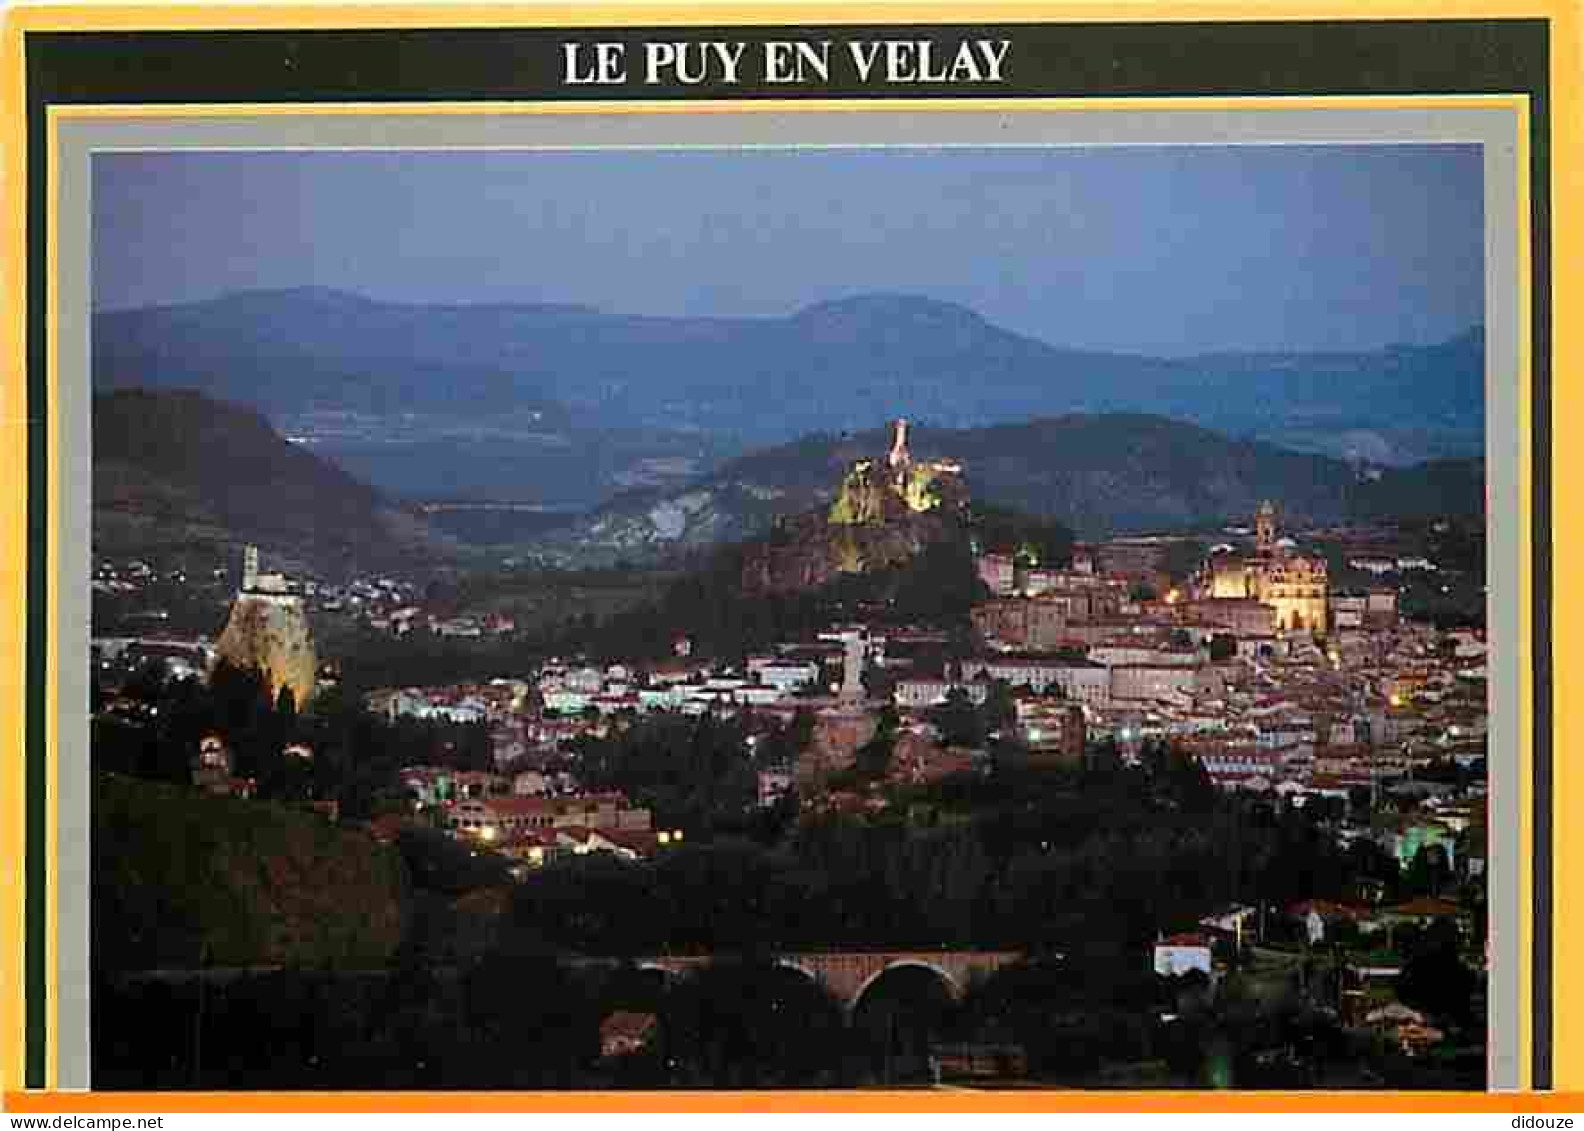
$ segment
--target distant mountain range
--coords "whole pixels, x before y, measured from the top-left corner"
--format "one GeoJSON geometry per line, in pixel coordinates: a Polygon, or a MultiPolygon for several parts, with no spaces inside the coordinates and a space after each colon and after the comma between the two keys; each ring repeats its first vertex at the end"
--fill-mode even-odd
{"type": "Polygon", "coordinates": [[[128,390],[95,397],[93,411],[93,543],[97,555],[137,555],[167,551],[233,553],[246,543],[257,543],[275,562],[309,566],[321,573],[338,574],[358,569],[399,568],[430,562],[455,548],[423,522],[331,464],[281,438],[259,413],[192,392],[128,390]]]}
{"type": "MultiPolygon", "coordinates": [[[[1235,440],[1197,426],[1160,417],[1134,414],[1075,415],[976,429],[946,430],[916,426],[909,436],[916,457],[962,460],[973,497],[994,505],[1058,520],[1085,537],[1191,528],[1250,517],[1263,499],[1275,500],[1289,522],[1482,514],[1484,502],[1483,460],[1440,461],[1406,469],[1361,470],[1345,461],[1281,449],[1263,442],[1235,440]]],[[[550,545],[567,553],[641,556],[754,537],[767,529],[775,517],[829,504],[852,460],[884,454],[890,433],[879,429],[845,436],[818,435],[742,457],[682,490],[630,493],[552,536],[550,545]]]]}
{"type": "Polygon", "coordinates": [[[674,486],[726,457],[812,433],[866,428],[896,416],[958,428],[975,428],[1078,413],[1147,412],[1324,454],[1391,465],[1482,451],[1485,337],[1478,328],[1435,347],[1402,346],[1361,353],[1250,353],[1167,359],[1066,349],[995,326],[970,309],[922,297],[874,293],[810,306],[783,318],[684,318],[632,316],[569,305],[402,305],[317,288],[243,293],[189,305],[100,313],[94,318],[94,388],[192,388],[263,411],[280,424],[338,412],[358,418],[352,435],[318,435],[322,448],[386,490],[416,498],[424,481],[443,483],[468,496],[588,507],[635,481],[674,486]],[[389,439],[427,419],[445,426],[405,446],[389,439]],[[458,438],[484,424],[490,430],[481,444],[458,438]],[[584,448],[601,454],[593,463],[576,459],[584,448]]]}

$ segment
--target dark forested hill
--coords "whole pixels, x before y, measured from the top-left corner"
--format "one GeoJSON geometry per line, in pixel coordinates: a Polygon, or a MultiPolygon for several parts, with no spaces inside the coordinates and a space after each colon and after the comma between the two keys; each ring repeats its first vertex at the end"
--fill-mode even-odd
{"type": "Polygon", "coordinates": [[[246,543],[328,573],[430,560],[444,545],[420,520],[391,506],[379,493],[276,433],[258,413],[191,392],[127,390],[95,398],[93,414],[93,490],[95,551],[102,554],[147,553],[163,548],[209,546],[227,551],[246,543]]]}
{"type": "Polygon", "coordinates": [[[95,962],[99,970],[290,964],[352,968],[381,965],[392,956],[401,937],[403,901],[407,882],[398,853],[360,833],[339,830],[316,815],[274,805],[207,796],[182,787],[101,773],[94,778],[93,817],[95,962]]]}
{"type": "Polygon", "coordinates": [[[1356,497],[1354,516],[1361,518],[1414,519],[1445,516],[1470,517],[1483,516],[1485,497],[1485,465],[1483,459],[1452,459],[1431,461],[1412,467],[1385,470],[1379,477],[1363,485],[1356,497]]]}

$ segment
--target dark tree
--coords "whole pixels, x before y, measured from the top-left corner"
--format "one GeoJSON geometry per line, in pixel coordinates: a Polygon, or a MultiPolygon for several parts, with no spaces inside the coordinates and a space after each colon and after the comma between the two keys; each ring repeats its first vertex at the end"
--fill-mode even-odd
{"type": "Polygon", "coordinates": [[[978,747],[983,746],[986,736],[986,727],[984,717],[963,688],[955,687],[948,692],[944,703],[930,709],[927,713],[927,719],[940,731],[942,742],[949,746],[978,747]]]}
{"type": "Polygon", "coordinates": [[[591,788],[619,790],[635,802],[652,808],[660,827],[707,828],[724,819],[738,820],[757,800],[757,771],[748,753],[746,720],[656,713],[599,739],[584,739],[576,745],[581,780],[591,788]]]}
{"type": "Polygon", "coordinates": [[[149,658],[127,679],[121,690],[125,696],[147,703],[157,703],[162,695],[168,680],[167,666],[164,660],[157,658],[149,658]]]}
{"type": "Polygon", "coordinates": [[[1165,551],[1162,562],[1162,567],[1174,584],[1180,584],[1187,580],[1203,563],[1207,555],[1208,547],[1206,543],[1197,539],[1187,539],[1172,542],[1165,551]]]}
{"type": "Polygon", "coordinates": [[[735,1088],[838,1086],[856,1084],[857,1063],[840,1006],[827,990],[800,971],[750,958],[742,961],[718,960],[686,977],[669,995],[661,1021],[664,1049],[678,1085],[735,1088]]]}
{"type": "Polygon", "coordinates": [[[1454,923],[1443,919],[1433,925],[1421,936],[1404,966],[1396,987],[1399,999],[1412,1007],[1459,1024],[1471,1021],[1477,976],[1459,958],[1460,936],[1454,923]]]}
{"type": "Polygon", "coordinates": [[[887,774],[895,748],[900,721],[897,711],[893,706],[888,705],[881,710],[874,736],[857,751],[856,761],[859,774],[872,779],[882,779],[887,774]]]}
{"type": "Polygon", "coordinates": [[[281,726],[289,737],[295,733],[297,714],[297,706],[295,694],[290,686],[283,685],[276,696],[275,707],[275,712],[281,726]]]}
{"type": "Polygon", "coordinates": [[[492,955],[472,965],[463,976],[464,1014],[468,1039],[456,1058],[452,1083],[474,1082],[482,1087],[564,1087],[574,1083],[599,1056],[599,1014],[596,1000],[582,981],[551,958],[516,958],[492,955]]]}
{"type": "Polygon", "coordinates": [[[1415,854],[1402,876],[1403,887],[1408,894],[1417,895],[1439,896],[1450,887],[1453,881],[1453,873],[1448,861],[1446,850],[1441,845],[1422,845],[1415,854]]]}
{"type": "Polygon", "coordinates": [[[1025,1048],[1031,1071],[1042,1078],[1076,1082],[1106,1058],[1137,1060],[1148,1054],[1146,1028],[1129,1022],[1155,1005],[1159,993],[1145,957],[1139,953],[1082,947],[1058,961],[1029,960],[1001,969],[970,990],[962,1006],[964,1027],[974,1034],[1005,1029],[1025,1048]]]}
{"type": "MultiPolygon", "coordinates": [[[[994,680],[989,687],[986,701],[981,709],[984,730],[988,733],[1005,732],[1015,725],[1017,718],[1016,702],[1012,688],[1005,680],[994,680]]],[[[1059,696],[1059,689],[1053,683],[1052,688],[1059,696]]]]}

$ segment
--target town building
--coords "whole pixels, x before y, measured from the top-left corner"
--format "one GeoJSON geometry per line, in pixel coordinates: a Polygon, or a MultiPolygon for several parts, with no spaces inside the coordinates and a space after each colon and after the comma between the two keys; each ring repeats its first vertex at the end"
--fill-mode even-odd
{"type": "Polygon", "coordinates": [[[1212,974],[1212,950],[1209,938],[1202,934],[1192,933],[1180,933],[1158,941],[1154,948],[1154,969],[1157,975],[1164,977],[1175,977],[1197,970],[1208,976],[1212,974]]]}
{"type": "Polygon", "coordinates": [[[1184,602],[1182,609],[1185,616],[1216,626],[1237,637],[1267,637],[1275,633],[1277,626],[1277,612],[1275,607],[1257,599],[1246,597],[1211,597],[1184,602]]]}
{"type": "Polygon", "coordinates": [[[1086,724],[1083,710],[1078,706],[1058,700],[1020,696],[1015,700],[1017,737],[1029,750],[1032,762],[1051,760],[1074,764],[1082,760],[1085,752],[1086,724]]]}

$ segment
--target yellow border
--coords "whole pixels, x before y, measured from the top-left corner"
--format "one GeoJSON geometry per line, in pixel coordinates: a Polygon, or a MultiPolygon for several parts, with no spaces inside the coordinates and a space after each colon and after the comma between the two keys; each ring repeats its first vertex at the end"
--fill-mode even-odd
{"type": "MultiPolygon", "coordinates": [[[[709,9],[637,5],[599,7],[111,7],[17,9],[8,16],[5,43],[6,260],[3,346],[12,360],[25,360],[25,132],[21,32],[69,30],[648,25],[801,23],[926,23],[962,19],[958,5],[873,3],[829,8],[804,3],[709,9]]],[[[1454,0],[1429,8],[1423,0],[1356,2],[1132,3],[1078,0],[1063,5],[1008,3],[974,6],[976,22],[1032,22],[1533,17],[1552,20],[1552,202],[1558,217],[1553,265],[1555,421],[1565,420],[1577,394],[1578,349],[1579,303],[1565,285],[1564,262],[1578,261],[1580,227],[1561,206],[1584,195],[1579,172],[1578,16],[1567,0],[1454,0]]],[[[759,1093],[761,1105],[786,1110],[1036,1110],[1056,1102],[1067,1110],[1485,1110],[1500,1111],[1577,1110],[1584,1097],[1418,1096],[1317,1094],[1208,1096],[1200,1093],[1038,1094],[952,1096],[948,1093],[801,1093],[794,1097],[759,1093]]],[[[913,99],[856,102],[575,103],[353,104],[306,106],[77,107],[52,109],[50,120],[85,117],[191,117],[246,113],[673,113],[919,109],[913,99]]],[[[20,753],[25,589],[26,444],[6,445],[13,472],[0,489],[0,600],[9,599],[0,618],[0,655],[10,659],[0,680],[0,749],[20,753]]],[[[1499,95],[1437,97],[930,100],[931,110],[1189,109],[1315,106],[1488,106],[1512,101],[1499,95]]],[[[0,985],[21,986],[22,860],[25,835],[21,758],[0,759],[0,985]]],[[[743,1095],[530,1094],[467,1096],[465,1107],[476,1110],[741,1110],[743,1095]]],[[[1584,964],[1565,965],[1572,905],[1559,886],[1556,892],[1556,1087],[1584,1086],[1584,1040],[1578,1040],[1577,1004],[1584,1004],[1584,964]]],[[[1560,804],[1575,784],[1562,754],[1584,711],[1584,698],[1564,694],[1574,684],[1558,678],[1555,697],[1556,875],[1564,880],[1584,864],[1584,841],[1571,836],[1560,804]]],[[[5,1094],[10,1110],[226,1110],[232,1102],[222,1095],[165,1096],[17,1094],[5,1094]]],[[[373,1094],[307,1097],[282,1093],[250,1097],[249,1107],[279,1110],[456,1110],[462,1096],[373,1094]]],[[[19,995],[0,999],[0,1080],[11,1089],[22,1079],[22,1003],[19,995]]],[[[1584,599],[1568,606],[1557,586],[1553,622],[1558,671],[1569,672],[1584,625],[1584,599]]],[[[0,422],[14,426],[26,419],[24,367],[7,367],[0,390],[0,422]]],[[[1563,578],[1577,540],[1571,516],[1556,508],[1556,577],[1563,578]]],[[[52,651],[49,662],[48,774],[52,819],[57,752],[52,651]]],[[[1557,427],[1555,484],[1570,483],[1584,452],[1570,453],[1557,427]]],[[[1521,267],[1528,262],[1527,134],[1521,161],[1521,267]]],[[[1522,274],[1524,381],[1528,380],[1528,274],[1522,274]]],[[[1526,671],[1522,760],[1529,766],[1531,732],[1526,671]]],[[[1529,923],[1524,923],[1522,986],[1529,985],[1529,923]]],[[[53,998],[55,901],[51,890],[50,979],[53,998]]],[[[47,1053],[49,1081],[57,1079],[53,1024],[47,1053]]],[[[48,489],[52,506],[58,496],[57,464],[52,460],[48,489]]],[[[1527,646],[1533,629],[1525,599],[1521,630],[1527,646]]],[[[1523,805],[1523,843],[1529,856],[1528,804],[1523,805]]],[[[1528,498],[1530,475],[1526,457],[1520,489],[1528,498]]],[[[55,353],[50,349],[48,381],[55,388],[55,353]]],[[[1529,1046],[1525,1040],[1522,1072],[1529,1079],[1529,1046]]],[[[56,833],[53,818],[47,834],[53,855],[56,833]]]]}
{"type": "Polygon", "coordinates": [[[26,165],[23,40],[20,34],[8,33],[0,47],[4,65],[3,180],[0,184],[2,267],[0,274],[5,306],[0,311],[0,343],[6,363],[0,374],[0,547],[0,1079],[8,1089],[23,1081],[25,1029],[23,940],[25,931],[23,886],[26,837],[23,708],[27,552],[26,539],[26,451],[24,422],[27,414],[25,368],[25,191],[26,165]]]}
{"type": "Polygon", "coordinates": [[[1570,810],[1584,794],[1584,768],[1576,764],[1584,734],[1584,596],[1570,582],[1584,558],[1584,503],[1572,488],[1584,481],[1584,453],[1578,443],[1569,443],[1568,425],[1584,420],[1584,289],[1577,273],[1584,269],[1584,119],[1584,15],[1577,3],[1562,5],[1553,18],[1551,42],[1551,141],[1552,269],[1552,570],[1553,720],[1553,872],[1555,893],[1552,922],[1554,1079],[1558,1088],[1584,1088],[1584,960],[1579,953],[1584,925],[1584,835],[1570,810]]]}
{"type": "Polygon", "coordinates": [[[1349,1092],[1041,1091],[982,1091],[954,1089],[752,1092],[711,1091],[691,1092],[267,1092],[251,1093],[49,1092],[7,1093],[6,1110],[19,1113],[192,1113],[232,1111],[329,1114],[347,1112],[494,1113],[511,1112],[611,1114],[700,1113],[759,1111],[782,1113],[1004,1113],[1057,1111],[1079,1113],[1271,1112],[1402,1113],[1524,1113],[1584,1111],[1584,1093],[1349,1092]]]}
{"type": "Polygon", "coordinates": [[[305,117],[414,116],[549,115],[579,116],[623,114],[662,116],[722,114],[853,113],[916,111],[926,107],[930,113],[1063,112],[1137,111],[1168,112],[1268,109],[1471,109],[1514,108],[1528,99],[1509,94],[1395,96],[1252,96],[1057,98],[931,98],[921,106],[920,99],[896,98],[834,99],[783,99],[667,101],[625,100],[562,102],[544,101],[483,101],[463,103],[390,102],[316,104],[226,103],[170,105],[76,104],[51,107],[50,120],[100,119],[154,120],[292,115],[305,117]]]}
{"type": "Polygon", "coordinates": [[[961,23],[970,13],[975,23],[1095,22],[1224,22],[1394,19],[1557,18],[1569,0],[1064,0],[1057,2],[1002,0],[965,5],[951,0],[867,0],[849,5],[838,0],[799,0],[789,3],[732,3],[713,0],[688,6],[669,1],[629,2],[606,4],[336,4],[94,5],[18,8],[10,15],[11,26],[22,31],[190,30],[515,27],[732,25],[743,27],[780,24],[961,23]]]}

